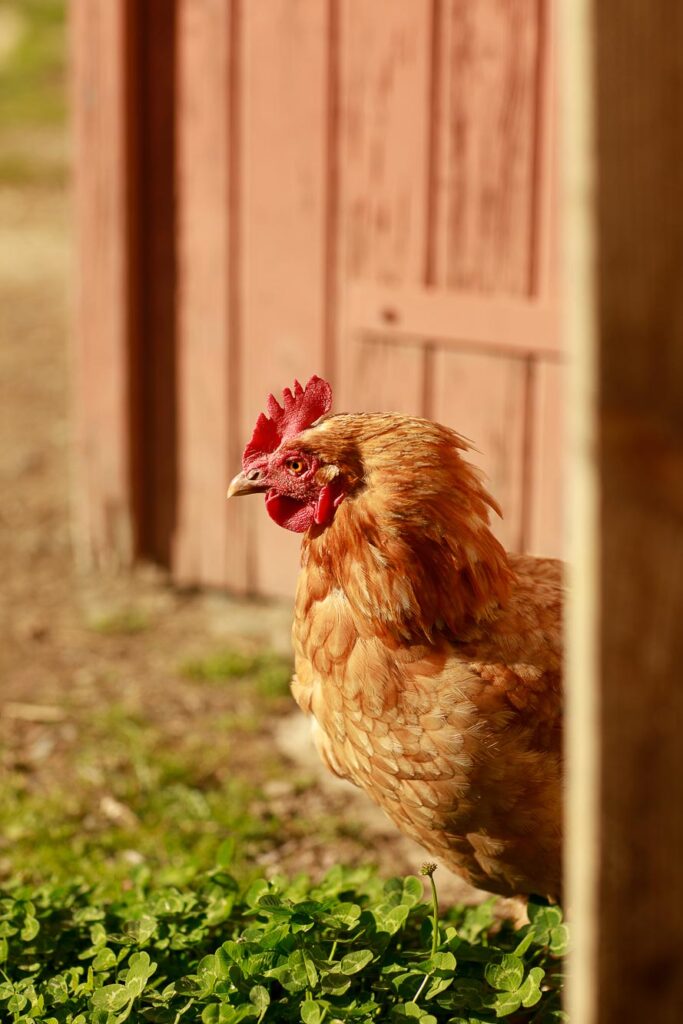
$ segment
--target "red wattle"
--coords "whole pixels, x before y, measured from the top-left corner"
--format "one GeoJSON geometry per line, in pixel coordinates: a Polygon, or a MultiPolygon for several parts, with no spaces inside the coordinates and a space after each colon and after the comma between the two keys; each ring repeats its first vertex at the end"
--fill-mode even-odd
{"type": "Polygon", "coordinates": [[[334,502],[332,493],[329,485],[325,485],[320,492],[316,503],[314,515],[314,520],[317,525],[323,525],[329,521],[334,513],[334,502]]]}
{"type": "Polygon", "coordinates": [[[335,480],[321,488],[316,500],[308,502],[278,494],[274,489],[267,492],[265,500],[268,514],[277,524],[293,532],[304,532],[313,524],[324,526],[332,521],[336,510],[345,496],[340,481],[335,480]]]}
{"type": "Polygon", "coordinates": [[[324,486],[320,491],[316,505],[314,520],[317,525],[325,525],[331,521],[334,515],[336,509],[344,498],[344,494],[340,479],[336,478],[331,483],[324,486]]]}
{"type": "Polygon", "coordinates": [[[313,524],[316,507],[315,503],[308,503],[292,498],[280,495],[273,491],[269,491],[266,495],[265,501],[268,514],[280,526],[293,532],[303,533],[313,524]]]}

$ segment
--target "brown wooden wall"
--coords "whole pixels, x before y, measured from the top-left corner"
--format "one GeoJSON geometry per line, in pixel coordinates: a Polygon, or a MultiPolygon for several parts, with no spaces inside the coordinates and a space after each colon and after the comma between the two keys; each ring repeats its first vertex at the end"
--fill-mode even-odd
{"type": "Polygon", "coordinates": [[[509,548],[561,553],[560,434],[561,361],[556,282],[554,28],[549,0],[138,0],[72,0],[80,298],[76,318],[82,514],[90,557],[128,560],[135,551],[171,564],[176,579],[268,594],[292,593],[300,539],[275,527],[257,502],[224,504],[225,490],[266,394],[318,372],[332,379],[336,409],[392,409],[436,418],[471,438],[506,517],[497,530],[509,548]]]}

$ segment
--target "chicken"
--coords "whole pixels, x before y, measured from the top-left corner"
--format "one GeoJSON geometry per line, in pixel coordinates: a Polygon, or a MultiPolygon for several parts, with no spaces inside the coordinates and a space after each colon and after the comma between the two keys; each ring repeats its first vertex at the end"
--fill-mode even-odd
{"type": "Polygon", "coordinates": [[[293,633],[296,673],[291,687],[298,705],[311,716],[317,750],[331,771],[361,787],[401,829],[468,882],[492,892],[560,898],[561,885],[562,752],[561,635],[562,577],[560,562],[507,553],[489,529],[489,511],[500,511],[483,486],[480,474],[461,455],[469,446],[456,432],[433,422],[397,414],[331,414],[331,386],[314,376],[307,385],[285,390],[283,408],[271,395],[243,455],[243,471],[231,482],[228,496],[264,491],[267,512],[278,525],[303,534],[293,633]]]}

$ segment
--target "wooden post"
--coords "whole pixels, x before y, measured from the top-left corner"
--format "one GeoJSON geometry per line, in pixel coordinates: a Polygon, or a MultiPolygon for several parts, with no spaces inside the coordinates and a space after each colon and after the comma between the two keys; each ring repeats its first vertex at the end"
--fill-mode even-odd
{"type": "Polygon", "coordinates": [[[77,540],[85,564],[129,564],[137,554],[168,564],[175,521],[176,490],[175,381],[175,0],[74,0],[70,8],[71,25],[77,270],[74,335],[78,487],[77,540]]]}
{"type": "Polygon", "coordinates": [[[568,786],[566,806],[566,888],[572,912],[572,948],[567,1005],[571,1019],[584,1024],[596,1024],[596,962],[597,940],[596,900],[599,830],[598,775],[599,742],[597,649],[598,645],[597,511],[596,410],[596,317],[594,293],[594,208],[592,34],[590,30],[591,0],[578,0],[561,4],[560,42],[562,147],[563,285],[565,342],[570,361],[566,427],[569,444],[566,523],[570,579],[567,628],[566,743],[568,786]]]}
{"type": "Polygon", "coordinates": [[[176,581],[224,586],[240,591],[248,590],[248,509],[237,501],[226,505],[225,491],[240,462],[239,430],[241,309],[239,291],[239,169],[240,135],[239,112],[240,22],[241,4],[236,0],[180,0],[178,7],[177,125],[178,285],[176,314],[178,338],[177,442],[178,514],[172,554],[172,568],[176,581]]]}
{"type": "Polygon", "coordinates": [[[132,53],[130,7],[126,0],[74,0],[70,6],[73,115],[76,241],[76,274],[74,322],[75,404],[78,486],[76,533],[79,553],[84,563],[114,564],[130,562],[135,549],[134,476],[130,445],[132,406],[133,282],[131,258],[132,148],[132,120],[129,100],[132,53]]]}
{"type": "Polygon", "coordinates": [[[132,443],[136,485],[138,554],[169,566],[176,523],[177,495],[177,381],[176,278],[177,190],[175,156],[176,144],[177,0],[139,0],[134,4],[136,49],[135,84],[136,150],[135,215],[136,321],[134,343],[137,356],[134,368],[136,404],[132,443]]]}
{"type": "Polygon", "coordinates": [[[568,219],[567,309],[574,308],[572,333],[584,382],[574,390],[584,430],[575,433],[573,478],[583,496],[574,546],[577,562],[570,641],[569,736],[570,774],[569,880],[576,948],[569,1007],[572,1020],[585,1024],[648,1020],[648,1024],[678,1023],[683,1006],[680,952],[683,941],[683,332],[683,292],[680,281],[683,246],[683,9],[673,0],[656,5],[627,0],[619,6],[574,0],[565,4],[565,99],[570,115],[565,162],[572,180],[573,200],[568,219]],[[590,722],[596,711],[599,734],[596,743],[590,722]],[[585,85],[592,79],[591,102],[585,85]]]}

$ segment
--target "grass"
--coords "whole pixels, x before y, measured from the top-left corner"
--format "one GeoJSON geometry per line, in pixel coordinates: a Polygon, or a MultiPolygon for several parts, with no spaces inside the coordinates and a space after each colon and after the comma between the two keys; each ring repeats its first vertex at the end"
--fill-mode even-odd
{"type": "Polygon", "coordinates": [[[491,903],[472,909],[456,908],[440,916],[433,886],[431,900],[424,900],[422,879],[412,876],[383,881],[367,869],[350,871],[338,866],[317,884],[302,876],[240,885],[232,873],[232,848],[222,847],[213,868],[182,887],[163,886],[148,877],[137,877],[128,889],[107,900],[96,889],[74,884],[29,889],[18,886],[0,895],[0,960],[6,963],[0,983],[0,1004],[15,1023],[41,1020],[55,1024],[122,1024],[125,1020],[233,1024],[239,1021],[320,1024],[340,1021],[439,1024],[490,1024],[499,1019],[547,1024],[567,1019],[558,1005],[562,980],[559,959],[567,943],[559,909],[531,907],[529,925],[517,930],[504,926],[494,933],[491,903]]]}
{"type": "Polygon", "coordinates": [[[250,655],[232,650],[222,650],[203,657],[186,661],[180,667],[181,674],[196,682],[222,683],[230,680],[251,677],[259,693],[265,697],[285,695],[288,691],[293,669],[290,660],[269,652],[250,655]]]}
{"type": "Polygon", "coordinates": [[[144,611],[136,608],[126,608],[116,612],[93,618],[89,627],[95,632],[106,635],[132,635],[146,631],[151,625],[149,617],[144,611]]]}
{"type": "Polygon", "coordinates": [[[180,741],[168,737],[163,730],[130,714],[118,706],[94,717],[81,737],[72,763],[63,764],[63,779],[54,778],[50,784],[35,786],[22,771],[9,772],[3,782],[0,809],[0,856],[7,876],[37,883],[47,878],[62,882],[77,873],[87,884],[97,883],[115,887],[130,877],[132,869],[143,869],[161,879],[185,880],[212,864],[218,847],[230,836],[237,837],[247,853],[253,843],[267,839],[277,826],[277,820],[254,815],[251,810],[258,792],[257,787],[225,770],[226,748],[208,748],[195,733],[180,741]]]}
{"type": "Polygon", "coordinates": [[[62,188],[67,180],[67,152],[64,138],[67,105],[66,8],[64,0],[0,0],[0,185],[29,188],[33,187],[62,188]]]}
{"type": "MultiPolygon", "coordinates": [[[[85,710],[67,693],[52,709],[54,722],[39,716],[27,731],[26,749],[8,750],[4,759],[17,761],[0,782],[0,876],[37,884],[47,879],[62,882],[77,872],[86,884],[103,883],[116,887],[130,877],[131,870],[143,867],[158,878],[184,880],[212,866],[218,847],[229,837],[238,842],[246,866],[257,850],[267,850],[284,828],[259,787],[286,771],[269,737],[274,715],[289,707],[287,695],[291,663],[269,651],[247,656],[231,649],[182,663],[182,673],[169,672],[167,688],[150,692],[151,706],[147,712],[134,709],[143,690],[133,687],[133,705],[107,700],[122,684],[115,670],[91,679],[85,710]],[[183,694],[196,691],[197,684],[203,687],[192,700],[193,716],[188,719],[183,694]],[[184,683],[177,677],[183,674],[192,681],[184,683]]],[[[105,660],[110,636],[126,638],[151,628],[147,617],[133,607],[89,623],[105,660]]],[[[300,837],[318,826],[300,814],[287,826],[288,837],[300,837]]],[[[328,822],[325,831],[333,840],[336,832],[328,822]]]]}
{"type": "Polygon", "coordinates": [[[67,168],[64,158],[58,156],[37,160],[34,152],[26,152],[32,141],[20,142],[15,141],[16,149],[12,149],[8,152],[0,152],[0,184],[9,186],[38,187],[63,187],[67,181],[67,168]]]}
{"type": "Polygon", "coordinates": [[[66,111],[66,57],[65,22],[66,14],[64,0],[0,0],[0,26],[5,26],[8,48],[0,62],[0,124],[6,128],[12,126],[49,126],[63,124],[66,111]]]}
{"type": "MultiPolygon", "coordinates": [[[[82,714],[60,769],[37,774],[18,768],[6,774],[0,801],[0,1019],[17,1024],[123,1024],[124,1020],[221,1024],[242,1021],[373,1024],[420,1021],[424,1024],[490,1024],[506,1016],[515,1024],[554,1024],[565,1019],[559,1003],[567,933],[559,908],[531,906],[531,924],[518,929],[495,920],[492,907],[439,909],[432,866],[424,866],[432,884],[425,902],[422,880],[412,877],[383,880],[369,867],[354,869],[339,864],[323,878],[260,878],[258,854],[313,830],[332,847],[340,836],[339,823],[320,815],[313,823],[298,815],[300,796],[294,787],[287,820],[269,807],[260,787],[265,765],[250,763],[248,779],[236,768],[248,734],[240,731],[240,717],[252,731],[282,699],[253,685],[260,673],[290,668],[273,654],[248,655],[225,649],[185,664],[188,692],[209,700],[206,708],[179,730],[176,708],[158,708],[171,716],[149,715],[121,703],[82,714]],[[222,685],[227,700],[215,700],[222,685]],[[226,735],[225,716],[235,731],[226,735]]],[[[67,701],[52,725],[39,718],[37,729],[62,729],[78,708],[67,701]]],[[[283,780],[283,765],[277,765],[275,779],[283,780]]]]}

